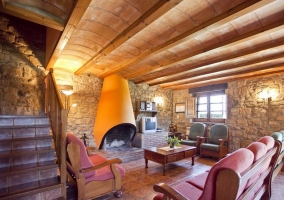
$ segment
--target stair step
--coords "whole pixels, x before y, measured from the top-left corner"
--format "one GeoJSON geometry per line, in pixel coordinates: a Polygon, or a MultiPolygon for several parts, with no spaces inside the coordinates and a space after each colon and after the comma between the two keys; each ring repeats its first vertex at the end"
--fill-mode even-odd
{"type": "Polygon", "coordinates": [[[34,127],[36,126],[32,126],[28,127],[27,126],[23,127],[18,127],[14,128],[0,127],[0,137],[1,141],[3,139],[22,138],[38,137],[43,136],[50,136],[50,127],[48,126],[40,126],[34,127]]]}
{"type": "Polygon", "coordinates": [[[32,148],[21,150],[16,150],[4,151],[0,151],[0,158],[13,157],[25,155],[38,154],[46,153],[50,152],[54,152],[54,148],[50,147],[38,147],[36,148],[32,148]]]}
{"type": "Polygon", "coordinates": [[[59,178],[58,177],[54,177],[54,178],[45,179],[40,181],[36,181],[6,188],[1,188],[0,191],[0,199],[3,200],[27,199],[34,199],[30,197],[34,194],[34,196],[42,194],[42,196],[46,196],[48,198],[39,198],[42,199],[56,199],[60,197],[61,197],[61,187],[64,185],[59,182],[59,178]]]}
{"type": "Polygon", "coordinates": [[[0,177],[8,176],[12,175],[21,174],[33,171],[38,171],[57,167],[57,165],[54,160],[50,160],[52,161],[46,161],[42,162],[32,163],[7,167],[0,168],[0,177]]]}
{"type": "MultiPolygon", "coordinates": [[[[46,136],[39,136],[29,137],[17,138],[1,139],[0,142],[1,143],[11,142],[16,141],[26,141],[37,140],[52,139],[52,136],[50,135],[46,136]]],[[[0,137],[1,138],[1,135],[0,137]]]]}
{"type": "Polygon", "coordinates": [[[48,125],[49,123],[49,117],[47,116],[2,116],[4,115],[0,116],[0,126],[6,126],[23,125],[48,125]]]}

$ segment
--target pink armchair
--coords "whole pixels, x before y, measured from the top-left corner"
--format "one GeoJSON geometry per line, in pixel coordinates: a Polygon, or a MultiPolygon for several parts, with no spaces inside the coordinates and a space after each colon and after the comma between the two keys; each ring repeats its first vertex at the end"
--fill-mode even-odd
{"type": "Polygon", "coordinates": [[[114,159],[108,160],[98,154],[88,155],[85,147],[81,140],[78,139],[75,135],[71,133],[67,133],[66,144],[67,142],[67,173],[70,181],[71,181],[77,185],[78,199],[85,199],[94,198],[115,191],[115,197],[122,197],[122,178],[125,174],[125,170],[117,164],[121,163],[121,160],[116,158],[114,159]]]}

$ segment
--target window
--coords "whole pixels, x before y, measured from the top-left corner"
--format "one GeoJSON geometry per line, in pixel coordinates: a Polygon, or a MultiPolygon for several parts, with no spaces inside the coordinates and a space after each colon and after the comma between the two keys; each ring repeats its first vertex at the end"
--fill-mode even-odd
{"type": "Polygon", "coordinates": [[[226,100],[226,95],[222,92],[214,92],[210,93],[204,93],[197,95],[196,107],[196,111],[197,117],[195,121],[199,121],[218,122],[225,122],[226,116],[226,111],[227,107],[226,100]]]}

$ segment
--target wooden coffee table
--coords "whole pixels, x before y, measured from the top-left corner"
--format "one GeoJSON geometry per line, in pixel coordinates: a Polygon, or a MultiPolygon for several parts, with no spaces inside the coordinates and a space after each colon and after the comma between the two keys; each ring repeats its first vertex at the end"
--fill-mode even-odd
{"type": "Polygon", "coordinates": [[[189,146],[185,145],[180,145],[179,147],[168,151],[167,150],[170,149],[164,146],[162,147],[158,147],[144,148],[145,168],[148,168],[148,160],[150,160],[154,162],[159,163],[163,165],[163,175],[165,175],[165,166],[170,163],[181,160],[185,158],[191,157],[192,159],[192,165],[194,165],[194,158],[196,154],[196,147],[189,146]],[[162,150],[165,149],[167,149],[166,150],[162,150]]]}

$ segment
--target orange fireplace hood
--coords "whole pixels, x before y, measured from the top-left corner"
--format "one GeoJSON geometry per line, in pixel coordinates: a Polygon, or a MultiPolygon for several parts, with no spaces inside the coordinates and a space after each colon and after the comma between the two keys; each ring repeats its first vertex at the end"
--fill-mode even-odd
{"type": "Polygon", "coordinates": [[[94,137],[97,148],[102,147],[102,143],[106,133],[112,128],[118,125],[123,124],[128,124],[136,128],[136,126],[132,104],[127,80],[118,75],[112,75],[105,78],[103,84],[102,90],[98,105],[98,109],[94,127],[94,137]]]}

